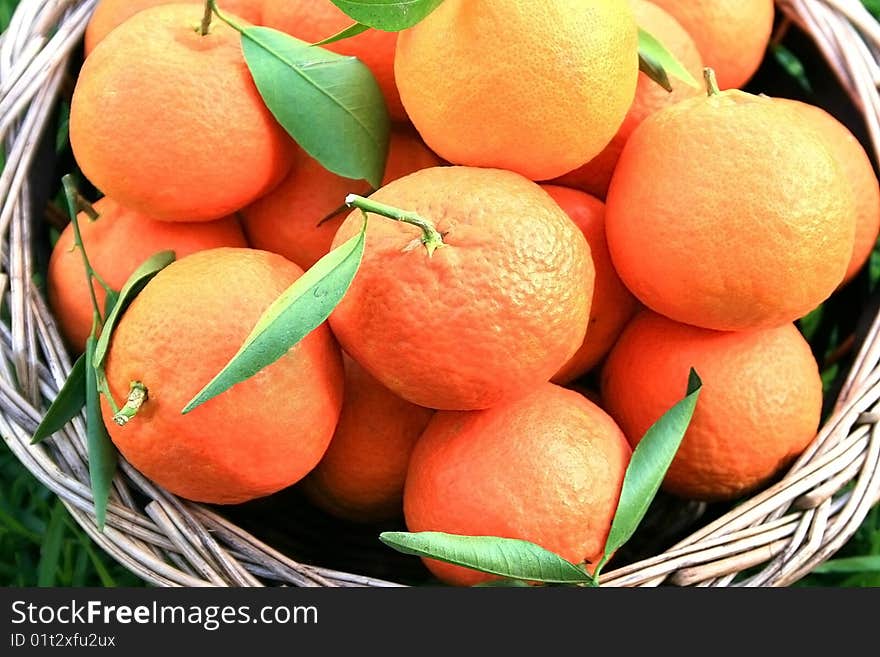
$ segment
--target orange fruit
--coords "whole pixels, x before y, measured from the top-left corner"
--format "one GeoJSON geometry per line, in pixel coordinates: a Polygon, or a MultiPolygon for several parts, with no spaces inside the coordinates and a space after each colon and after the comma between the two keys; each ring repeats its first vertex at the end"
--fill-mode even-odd
{"type": "Polygon", "coordinates": [[[730,330],[779,326],[804,316],[831,295],[844,276],[852,254],[855,227],[852,192],[843,170],[817,133],[789,103],[733,90],[685,100],[650,116],[630,135],[613,176],[607,200],[606,233],[613,264],[624,283],[646,306],[677,321],[713,329],[730,330]]]}
{"type": "Polygon", "coordinates": [[[588,327],[582,346],[555,375],[552,380],[560,384],[567,384],[589,371],[601,360],[610,349],[627,322],[636,311],[639,305],[635,298],[622,283],[613,266],[606,242],[604,221],[606,208],[601,201],[581,191],[554,185],[541,185],[567,214],[583,233],[589,245],[595,269],[595,278],[588,327]]]}
{"type": "MultiPolygon", "coordinates": [[[[330,172],[300,149],[289,175],[272,191],[240,211],[243,226],[251,246],[281,254],[307,269],[329,251],[334,236],[346,215],[344,203],[346,196],[351,193],[366,195],[371,190],[368,183],[345,178],[330,172]]],[[[441,161],[424,144],[413,129],[399,126],[392,130],[384,180],[384,184],[420,169],[440,165],[441,161]]]]}
{"type": "Polygon", "coordinates": [[[847,180],[851,185],[856,206],[856,222],[854,247],[848,267],[842,283],[844,284],[852,280],[865,264],[874,248],[880,233],[880,188],[871,160],[860,142],[846,126],[822,108],[806,103],[794,100],[780,99],[791,104],[801,111],[803,118],[824,135],[826,144],[843,168],[847,180]]]}
{"type": "MultiPolygon", "coordinates": [[[[263,25],[280,30],[302,40],[313,43],[326,39],[353,25],[354,21],[328,0],[265,0],[263,11],[263,25]]],[[[371,29],[356,36],[323,46],[329,50],[343,55],[357,57],[371,70],[383,94],[392,120],[399,122],[407,122],[408,118],[401,102],[395,79],[394,60],[398,33],[371,29]]]]}
{"type": "MultiPolygon", "coordinates": [[[[527,395],[478,412],[436,412],[412,453],[404,491],[404,515],[409,532],[437,531],[455,534],[493,536],[531,541],[573,562],[595,564],[602,556],[632,451],[620,429],[604,411],[578,393],[547,383],[535,386],[527,395]]],[[[493,579],[492,575],[426,558],[423,562],[440,581],[456,585],[472,585],[493,579]]]]}
{"type": "MultiPolygon", "coordinates": [[[[330,317],[331,326],[345,351],[394,393],[415,404],[434,409],[469,410],[489,407],[549,380],[582,344],[589,314],[594,270],[587,241],[571,220],[539,185],[511,171],[454,166],[427,168],[390,183],[371,195],[370,200],[415,213],[435,226],[446,244],[431,255],[419,241],[423,231],[415,226],[370,214],[363,260],[348,291],[330,317]]],[[[360,209],[349,214],[334,238],[334,247],[355,235],[364,223],[360,209]]]]}
{"type": "Polygon", "coordinates": [[[580,166],[600,153],[616,134],[633,99],[638,76],[637,25],[629,3],[618,0],[546,0],[542,2],[511,2],[507,0],[446,0],[422,21],[399,35],[395,66],[399,91],[408,115],[431,149],[453,164],[510,169],[534,180],[553,179],[580,166]]]}
{"type": "Polygon", "coordinates": [[[610,353],[602,372],[601,391],[604,408],[613,416],[634,447],[661,415],[685,395],[690,368],[694,366],[703,383],[692,420],[662,485],[666,491],[687,498],[710,501],[731,500],[764,486],[806,448],[816,434],[822,407],[822,384],[817,365],[808,344],[792,323],[769,329],[734,332],[719,332],[680,324],[649,311],[642,311],[629,324],[610,353]]]}
{"type": "Polygon", "coordinates": [[[334,516],[357,522],[380,522],[401,516],[404,484],[410,455],[415,444],[433,414],[432,410],[414,405],[391,393],[353,360],[345,357],[345,394],[340,418],[329,448],[317,466],[301,483],[303,490],[316,505],[334,516]]]}
{"type": "MultiPolygon", "coordinates": [[[[169,4],[189,1],[204,8],[204,0],[100,0],[97,5],[86,27],[84,38],[84,52],[87,57],[97,44],[112,30],[127,19],[142,10],[163,4],[169,4]]],[[[221,11],[241,18],[253,24],[260,24],[262,13],[263,0],[225,0],[219,4],[221,11]]]]}
{"type": "Polygon", "coordinates": [[[760,66],[770,40],[774,18],[774,0],[651,0],[675,17],[694,39],[706,65],[715,69],[720,87],[725,89],[742,87],[750,79],[760,66]]]}
{"type": "MultiPolygon", "coordinates": [[[[701,91],[671,76],[672,93],[667,91],[644,73],[640,73],[634,101],[615,136],[602,152],[585,165],[563,176],[556,181],[560,184],[581,189],[601,199],[606,197],[609,183],[624,145],[635,128],[648,116],[658,110],[700,93],[701,91]]],[[[701,79],[703,67],[702,59],[692,38],[671,15],[653,3],[642,0],[633,0],[632,4],[638,24],[663,43],[697,80],[701,79]]]]}
{"type": "Polygon", "coordinates": [[[174,262],[153,278],[127,309],[111,339],[106,368],[110,391],[119,405],[127,398],[131,381],[141,381],[147,389],[147,399],[135,417],[122,427],[113,422],[108,402],[103,400],[104,419],[111,437],[121,454],[140,472],[170,492],[195,501],[220,504],[238,503],[264,496],[296,483],[318,464],[329,444],[338,420],[343,394],[343,368],[340,352],[327,325],[323,323],[275,363],[185,415],[180,411],[232,358],[268,306],[302,274],[302,269],[278,255],[249,248],[223,248],[201,251],[174,262]]]}
{"type": "Polygon", "coordinates": [[[84,175],[101,191],[126,206],[159,219],[177,221],[212,220],[232,213],[268,192],[288,173],[295,144],[264,105],[243,58],[239,34],[220,20],[213,20],[209,34],[202,37],[197,30],[204,9],[197,4],[167,4],[140,11],[106,36],[85,61],[77,80],[70,111],[70,139],[75,157],[84,175]]]}
{"type": "MultiPolygon", "coordinates": [[[[137,267],[154,254],[164,250],[174,250],[177,259],[204,249],[223,247],[246,247],[247,243],[237,219],[229,217],[210,222],[162,222],[123,207],[110,198],[104,197],[92,205],[100,216],[94,222],[83,212],[78,215],[81,237],[92,267],[112,289],[119,291],[137,267]]],[[[81,252],[74,245],[74,230],[71,222],[63,230],[51,253],[47,274],[48,299],[59,327],[69,347],[77,352],[81,352],[91,331],[92,309],[81,252]]],[[[106,293],[102,286],[95,282],[94,289],[99,308],[104,309],[106,293]]]]}

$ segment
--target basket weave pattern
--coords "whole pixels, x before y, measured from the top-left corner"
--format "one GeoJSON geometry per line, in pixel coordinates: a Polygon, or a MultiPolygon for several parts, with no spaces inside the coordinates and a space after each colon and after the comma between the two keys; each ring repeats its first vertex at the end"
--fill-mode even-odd
{"type": "MultiPolygon", "coordinates": [[[[30,437],[70,370],[71,362],[43,296],[34,283],[33,231],[43,212],[30,206],[35,149],[52,117],[71,57],[76,52],[97,0],[22,0],[8,29],[0,37],[0,133],[8,158],[0,178],[0,297],[12,321],[0,325],[0,432],[13,453],[40,481],[60,497],[80,526],[111,556],[144,580],[158,586],[399,586],[395,583],[296,562],[206,507],[177,498],[151,483],[121,458],[103,533],[97,530],[92,511],[84,422],[79,418],[42,445],[30,446],[30,437]]],[[[602,574],[605,586],[655,586],[661,584],[711,586],[788,586],[830,557],[851,537],[880,496],[880,315],[863,339],[832,413],[809,448],[777,483],[757,494],[661,553],[602,574]]],[[[880,26],[857,0],[776,0],[781,15],[810,34],[857,108],[863,113],[875,157],[880,155],[880,26]]]]}

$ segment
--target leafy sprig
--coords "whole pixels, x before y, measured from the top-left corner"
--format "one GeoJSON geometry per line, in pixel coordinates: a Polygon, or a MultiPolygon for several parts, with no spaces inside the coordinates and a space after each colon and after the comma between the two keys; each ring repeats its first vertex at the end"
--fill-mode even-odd
{"type": "Polygon", "coordinates": [[[171,251],[158,253],[150,258],[135,271],[120,291],[113,290],[94,269],[89,259],[82,237],[78,215],[82,210],[93,220],[101,220],[93,207],[81,197],[71,176],[67,175],[62,180],[74,236],[74,248],[78,250],[82,260],[92,309],[92,325],[83,353],[75,362],[64,383],[32,436],[32,444],[38,443],[57,433],[85,409],[88,463],[96,523],[100,530],[104,528],[112,485],[118,463],[118,453],[110,438],[103,420],[101,402],[102,395],[115,413],[119,411],[107,384],[104,363],[112,332],[120,316],[143,287],[163,268],[175,259],[171,251]],[[97,283],[106,291],[105,307],[101,310],[94,287],[97,283]]]}

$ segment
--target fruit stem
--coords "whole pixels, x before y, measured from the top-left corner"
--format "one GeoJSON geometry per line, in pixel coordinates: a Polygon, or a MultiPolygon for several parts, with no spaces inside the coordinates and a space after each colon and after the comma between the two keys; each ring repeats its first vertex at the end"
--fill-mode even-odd
{"type": "Polygon", "coordinates": [[[398,221],[413,225],[421,229],[423,233],[421,240],[427,251],[430,258],[438,248],[446,246],[440,233],[430,221],[412,212],[408,212],[355,194],[350,194],[345,201],[346,205],[350,207],[356,207],[365,212],[370,212],[398,221]]]}
{"type": "Polygon", "coordinates": [[[713,68],[707,66],[703,71],[703,76],[706,83],[707,91],[707,95],[710,97],[720,94],[720,90],[717,82],[716,75],[713,68]]]}
{"type": "Polygon", "coordinates": [[[213,13],[215,9],[215,4],[214,0],[206,0],[204,12],[199,31],[201,36],[206,36],[209,32],[210,27],[212,20],[213,13]]]}
{"type": "Polygon", "coordinates": [[[127,400],[122,408],[117,411],[113,417],[113,421],[120,426],[124,426],[137,414],[141,407],[148,397],[148,390],[144,384],[139,381],[132,381],[130,384],[130,391],[127,400]]]}
{"type": "Polygon", "coordinates": [[[89,201],[78,192],[76,192],[76,202],[78,209],[79,209],[86,213],[90,221],[96,221],[100,215],[89,201]]]}

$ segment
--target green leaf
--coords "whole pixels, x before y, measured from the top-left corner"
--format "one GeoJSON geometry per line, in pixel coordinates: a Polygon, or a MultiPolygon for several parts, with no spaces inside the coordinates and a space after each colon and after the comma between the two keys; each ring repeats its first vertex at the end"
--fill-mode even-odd
{"type": "Polygon", "coordinates": [[[175,253],[171,251],[161,251],[151,256],[132,273],[114,300],[110,301],[110,296],[108,293],[108,301],[105,307],[112,307],[106,318],[95,349],[94,364],[95,368],[101,368],[105,359],[113,331],[119,319],[130,304],[156,274],[175,260],[175,253]]]}
{"type": "Polygon", "coordinates": [[[382,532],[379,537],[382,542],[400,552],[416,556],[430,558],[496,575],[513,579],[538,582],[576,584],[593,582],[592,578],[586,571],[556,554],[528,541],[488,536],[467,536],[436,532],[382,532]]]}
{"type": "Polygon", "coordinates": [[[65,520],[66,510],[59,499],[53,507],[43,538],[40,553],[40,557],[37,574],[37,586],[44,587],[51,587],[56,585],[56,576],[59,566],[65,528],[65,520]]]}
{"type": "Polygon", "coordinates": [[[118,302],[120,297],[120,292],[113,290],[106,290],[105,292],[104,315],[105,317],[109,316],[118,302]]]}
{"type": "Polygon", "coordinates": [[[825,309],[824,305],[819,305],[811,312],[797,320],[797,324],[805,339],[810,342],[816,337],[818,332],[822,325],[825,309]]]}
{"type": "Polygon", "coordinates": [[[6,29],[10,21],[12,15],[19,0],[2,0],[0,3],[0,32],[6,29]]]}
{"type": "Polygon", "coordinates": [[[668,76],[674,77],[694,88],[700,89],[700,85],[694,77],[660,41],[644,29],[639,28],[639,67],[646,75],[668,91],[672,92],[672,84],[668,76]]]}
{"type": "Polygon", "coordinates": [[[802,89],[809,93],[813,91],[812,86],[806,74],[805,67],[799,58],[791,51],[782,44],[776,44],[771,47],[771,51],[775,59],[786,72],[798,82],[802,89]]]}
{"type": "Polygon", "coordinates": [[[441,4],[443,0],[331,0],[334,4],[350,17],[362,24],[385,31],[397,32],[413,26],[423,19],[441,4]]]}
{"type": "Polygon", "coordinates": [[[370,29],[370,26],[359,23],[355,23],[332,36],[312,44],[313,47],[318,47],[326,45],[356,36],[370,29]]]}
{"type": "Polygon", "coordinates": [[[270,28],[247,27],[242,30],[242,45],[245,59],[262,98],[268,108],[278,121],[304,150],[331,172],[346,178],[367,180],[375,189],[381,186],[389,144],[390,122],[388,111],[378,84],[369,69],[358,58],[342,56],[270,28]]]}
{"type": "Polygon", "coordinates": [[[86,404],[85,355],[84,353],[75,362],[67,378],[37,428],[31,440],[31,444],[36,444],[60,430],[78,414],[86,404]]]}
{"type": "Polygon", "coordinates": [[[841,558],[825,562],[815,567],[811,572],[823,574],[843,574],[866,573],[880,573],[880,553],[875,555],[841,558]]]}
{"type": "Polygon", "coordinates": [[[611,555],[628,541],[642,520],[656,494],[677,451],[692,418],[702,386],[701,381],[695,370],[691,369],[686,396],[672,407],[656,422],[650,427],[634,450],[625,474],[619,502],[606,543],[603,558],[596,570],[597,573],[611,555]]]}
{"type": "Polygon", "coordinates": [[[89,538],[84,534],[80,534],[80,543],[87,554],[92,564],[95,571],[98,576],[103,587],[116,587],[117,583],[112,576],[98,554],[93,549],[89,538]]]}
{"type": "Polygon", "coordinates": [[[495,579],[473,585],[473,588],[529,588],[530,584],[527,581],[502,578],[504,579],[495,579]]]}
{"type": "Polygon", "coordinates": [[[875,247],[870,256],[868,265],[869,277],[869,284],[870,290],[874,290],[880,280],[880,251],[875,247]]]}
{"type": "Polygon", "coordinates": [[[86,413],[87,447],[91,488],[94,501],[96,520],[99,529],[103,530],[112,483],[116,470],[118,457],[117,452],[107,432],[102,416],[95,363],[96,339],[91,335],[86,342],[86,413]]]}
{"type": "Polygon", "coordinates": [[[326,320],[347,291],[360,265],[364,250],[367,224],[365,215],[363,225],[359,233],[323,257],[270,305],[232,359],[181,411],[186,414],[240,382],[244,381],[283,356],[306,336],[326,320]]]}
{"type": "Polygon", "coordinates": [[[56,135],[56,142],[55,147],[58,154],[62,153],[69,144],[69,126],[70,106],[68,102],[62,101],[59,106],[59,120],[56,135]]]}

